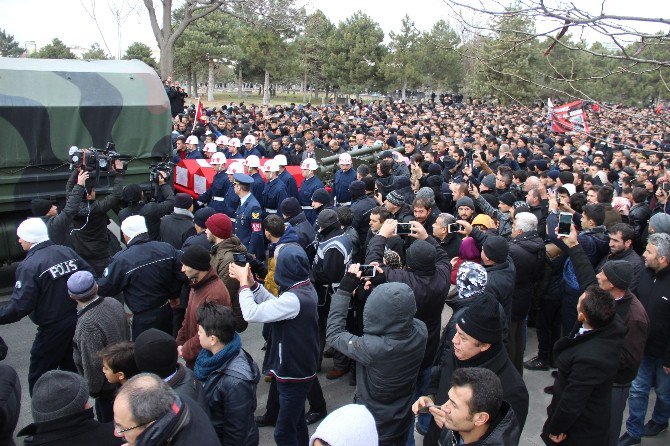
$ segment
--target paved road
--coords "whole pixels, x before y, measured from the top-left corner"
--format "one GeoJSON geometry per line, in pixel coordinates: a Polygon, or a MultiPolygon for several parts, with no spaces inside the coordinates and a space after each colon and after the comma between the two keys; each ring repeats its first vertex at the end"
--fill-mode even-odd
{"type": "MultiPolygon", "coordinates": [[[[21,415],[18,425],[19,429],[32,421],[30,413],[30,402],[27,390],[27,378],[29,351],[35,334],[35,326],[26,318],[20,322],[6,326],[0,326],[0,334],[6,341],[10,350],[5,362],[15,368],[22,380],[23,394],[21,415]]],[[[546,409],[551,397],[543,393],[543,388],[553,382],[548,372],[526,372],[524,376],[530,395],[530,408],[520,444],[524,446],[538,446],[542,444],[539,436],[540,430],[546,418],[546,409]]],[[[325,374],[332,366],[332,360],[324,359],[323,372],[319,375],[329,411],[351,402],[354,388],[348,385],[348,379],[344,378],[333,381],[325,380],[325,374]]],[[[262,345],[261,326],[253,323],[242,335],[243,346],[254,358],[258,364],[262,363],[263,352],[261,350],[262,345]]],[[[260,381],[258,388],[258,415],[263,413],[270,384],[260,381]]],[[[643,446],[664,446],[670,444],[670,434],[666,431],[656,438],[643,440],[643,446]]],[[[260,445],[274,445],[272,427],[260,428],[260,445]]],[[[529,334],[527,356],[534,354],[537,343],[534,330],[530,329],[529,334]]],[[[448,319],[450,310],[446,309],[443,315],[444,322],[448,319]]],[[[421,445],[421,437],[416,434],[417,445],[421,445]]],[[[310,434],[314,431],[315,426],[310,426],[310,434]]],[[[652,398],[650,405],[654,404],[652,398]]]]}

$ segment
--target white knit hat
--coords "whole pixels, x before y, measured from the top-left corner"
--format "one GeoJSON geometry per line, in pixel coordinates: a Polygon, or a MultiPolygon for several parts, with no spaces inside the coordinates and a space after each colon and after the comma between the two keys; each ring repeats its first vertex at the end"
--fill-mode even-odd
{"type": "Polygon", "coordinates": [[[48,230],[46,225],[41,218],[28,218],[19,225],[17,229],[17,236],[26,242],[34,244],[40,243],[49,240],[48,230]]]}
{"type": "Polygon", "coordinates": [[[334,411],[325,418],[318,427],[310,439],[310,446],[313,446],[315,440],[319,439],[327,443],[332,446],[348,446],[352,445],[363,446],[378,446],[378,435],[374,418],[365,406],[356,404],[348,404],[334,411]]]}
{"type": "Polygon", "coordinates": [[[123,221],[121,225],[121,229],[124,234],[131,239],[140,234],[148,232],[146,225],[145,218],[139,215],[134,215],[129,217],[128,217],[123,221]]]}

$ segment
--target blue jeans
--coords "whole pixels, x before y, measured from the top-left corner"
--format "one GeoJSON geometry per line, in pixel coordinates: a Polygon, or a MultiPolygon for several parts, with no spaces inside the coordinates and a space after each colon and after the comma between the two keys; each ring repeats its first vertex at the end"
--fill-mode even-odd
{"type": "Polygon", "coordinates": [[[644,431],[644,422],[648,404],[649,394],[652,387],[655,388],[656,400],[651,419],[655,422],[659,424],[667,423],[670,417],[670,376],[664,372],[661,358],[654,358],[644,355],[636,377],[632,383],[630,391],[629,402],[629,417],[626,423],[627,433],[634,438],[641,438],[644,431]]]}
{"type": "MultiPolygon", "coordinates": [[[[426,369],[420,370],[417,379],[415,394],[413,401],[415,401],[421,396],[426,394],[430,381],[432,366],[428,366],[426,369]]],[[[418,414],[418,423],[422,431],[427,432],[430,422],[432,416],[429,414],[418,414]]],[[[414,433],[414,422],[410,426],[406,446],[415,446],[414,433]]]]}
{"type": "Polygon", "coordinates": [[[305,402],[309,391],[313,384],[313,380],[301,382],[283,382],[277,381],[277,388],[279,395],[279,408],[274,435],[275,442],[279,446],[307,446],[309,442],[309,437],[307,425],[305,418],[305,402]]]}

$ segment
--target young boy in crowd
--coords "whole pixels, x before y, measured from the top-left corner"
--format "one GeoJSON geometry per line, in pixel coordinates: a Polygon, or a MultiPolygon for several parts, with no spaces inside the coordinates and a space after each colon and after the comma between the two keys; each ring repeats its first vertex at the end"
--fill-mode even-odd
{"type": "Polygon", "coordinates": [[[133,376],[139,373],[134,358],[134,343],[127,341],[122,342],[110,345],[104,348],[99,352],[103,365],[103,372],[108,382],[122,385],[133,376]]]}

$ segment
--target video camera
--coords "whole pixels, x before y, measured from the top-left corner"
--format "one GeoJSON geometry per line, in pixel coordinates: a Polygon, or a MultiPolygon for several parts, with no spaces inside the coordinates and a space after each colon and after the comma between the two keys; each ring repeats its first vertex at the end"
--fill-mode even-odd
{"type": "Polygon", "coordinates": [[[172,176],[173,170],[175,164],[172,162],[159,162],[150,165],[149,170],[149,181],[152,183],[158,183],[158,179],[161,171],[166,174],[165,178],[166,184],[172,176]]]}
{"type": "Polygon", "coordinates": [[[89,172],[95,172],[98,174],[101,172],[109,172],[113,170],[116,159],[123,160],[123,171],[127,166],[127,162],[133,158],[128,155],[123,155],[115,151],[115,145],[111,142],[107,142],[105,149],[90,148],[86,149],[81,149],[73,145],[69,151],[69,161],[71,169],[84,169],[89,172]]]}

